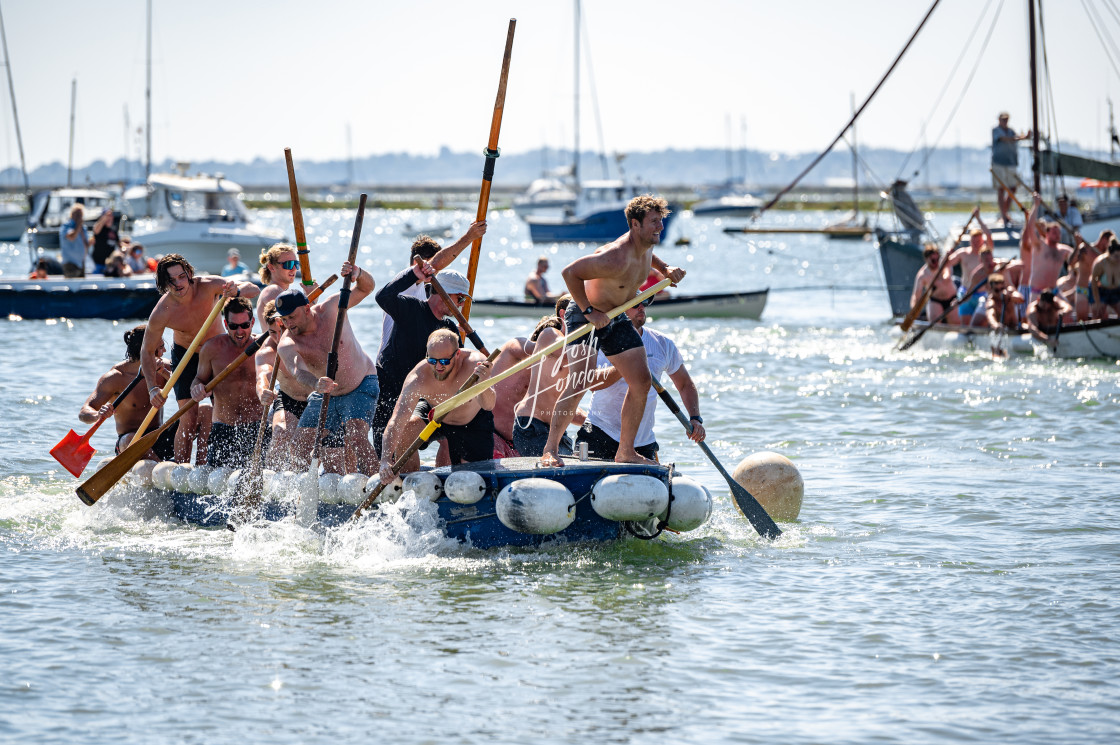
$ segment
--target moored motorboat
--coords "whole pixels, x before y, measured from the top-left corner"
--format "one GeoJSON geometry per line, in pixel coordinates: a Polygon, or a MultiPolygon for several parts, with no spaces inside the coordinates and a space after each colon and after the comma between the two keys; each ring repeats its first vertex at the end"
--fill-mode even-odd
{"type": "Polygon", "coordinates": [[[49,318],[87,318],[118,319],[147,318],[159,299],[154,274],[135,277],[112,278],[96,275],[78,279],[51,278],[47,279],[12,279],[0,278],[0,318],[44,319],[49,318]]]}
{"type": "MultiPolygon", "coordinates": [[[[770,288],[752,291],[695,295],[679,295],[657,300],[646,312],[652,317],[733,317],[759,320],[765,308],[770,288]]],[[[551,313],[554,307],[550,304],[542,305],[512,298],[492,298],[473,301],[471,309],[474,314],[497,317],[538,316],[551,313]]]]}
{"type": "MultiPolygon", "coordinates": [[[[583,181],[574,210],[559,216],[533,215],[525,217],[533,243],[564,242],[606,243],[614,240],[630,230],[625,215],[626,204],[634,197],[650,191],[639,186],[627,183],[623,180],[583,181]]],[[[672,213],[664,219],[663,237],[668,230],[673,217],[672,213]]]]}
{"type": "Polygon", "coordinates": [[[78,203],[84,207],[84,223],[88,232],[92,233],[92,229],[103,210],[112,207],[113,199],[111,194],[102,190],[70,187],[39,191],[33,195],[30,213],[27,219],[27,229],[33,257],[42,249],[59,249],[59,229],[69,218],[71,209],[78,203]]]}

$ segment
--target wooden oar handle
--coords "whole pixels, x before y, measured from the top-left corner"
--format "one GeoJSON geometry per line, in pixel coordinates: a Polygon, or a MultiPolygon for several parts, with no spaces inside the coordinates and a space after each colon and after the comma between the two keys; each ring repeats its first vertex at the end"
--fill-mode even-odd
{"type": "Polygon", "coordinates": [[[434,275],[429,281],[432,287],[440,296],[459,324],[463,332],[479,351],[486,355],[490,354],[485,345],[459,309],[457,305],[448,294],[434,275]]]}
{"type": "Polygon", "coordinates": [[[289,184],[291,205],[297,252],[297,256],[300,262],[302,285],[309,286],[314,284],[311,273],[309,258],[309,249],[306,241],[306,237],[294,168],[294,164],[290,148],[284,149],[289,184]]]}

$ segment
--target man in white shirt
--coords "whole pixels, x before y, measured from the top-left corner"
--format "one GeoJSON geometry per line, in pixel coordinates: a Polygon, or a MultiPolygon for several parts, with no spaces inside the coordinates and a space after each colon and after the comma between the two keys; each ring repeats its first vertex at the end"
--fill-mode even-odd
{"type": "MultiPolygon", "coordinates": [[[[577,434],[576,442],[587,442],[589,456],[612,461],[619,444],[622,404],[628,389],[627,383],[616,369],[611,366],[603,354],[599,352],[597,380],[586,421],[577,434]]],[[[683,359],[673,340],[656,331],[644,328],[646,317],[645,304],[639,304],[626,312],[642,339],[652,378],[657,381],[663,372],[667,373],[675,386],[689,415],[692,428],[689,438],[697,442],[703,441],[706,435],[699,411],[699,396],[695,385],[683,363],[683,359]]],[[[647,397],[645,409],[635,437],[635,451],[654,461],[659,448],[653,432],[657,402],[655,389],[651,386],[647,397]]]]}

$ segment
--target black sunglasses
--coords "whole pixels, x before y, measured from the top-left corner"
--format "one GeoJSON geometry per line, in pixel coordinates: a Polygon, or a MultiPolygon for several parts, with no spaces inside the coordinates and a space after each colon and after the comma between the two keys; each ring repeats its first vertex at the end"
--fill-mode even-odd
{"type": "Polygon", "coordinates": [[[243,323],[233,323],[227,321],[227,327],[231,330],[244,329],[248,329],[252,327],[252,321],[248,321],[243,323]]]}
{"type": "Polygon", "coordinates": [[[451,363],[453,358],[440,358],[428,357],[427,360],[428,364],[435,366],[437,364],[445,366],[449,365],[451,363]]]}
{"type": "Polygon", "coordinates": [[[296,260],[287,260],[289,261],[277,262],[283,269],[290,270],[297,268],[300,263],[296,260]]]}
{"type": "Polygon", "coordinates": [[[651,295],[639,303],[644,307],[648,307],[654,303],[655,296],[651,295]]]}

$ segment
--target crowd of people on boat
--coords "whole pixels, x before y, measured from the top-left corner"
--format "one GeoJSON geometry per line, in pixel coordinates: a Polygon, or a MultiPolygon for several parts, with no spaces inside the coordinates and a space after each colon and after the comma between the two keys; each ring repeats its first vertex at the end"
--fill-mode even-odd
{"type": "MultiPolygon", "coordinates": [[[[543,258],[526,289],[539,303],[552,302],[551,311],[523,335],[504,342],[492,355],[464,347],[464,307],[472,296],[469,278],[447,267],[487,230],[485,221],[474,222],[459,240],[445,247],[423,235],[411,246],[410,263],[376,290],[371,272],[347,261],[340,268],[351,308],[372,297],[385,314],[379,348],[372,356],[340,306],[341,293],[319,298],[319,286],[296,281],[301,262],[294,246],[281,243],[264,250],[258,259],[262,288],[252,281],[196,274],[189,261],[176,253],[162,257],[156,266],[156,281],[161,297],[147,322],[125,333],[126,359],[102,375],[79,415],[86,423],[113,415],[118,433],[117,453],[128,446],[151,406],[160,412],[168,401],[163,392],[174,372],[180,372],[172,387],[180,408],[188,408],[147,455],[152,458],[236,468],[248,466],[257,451],[268,468],[299,471],[319,453],[326,472],[380,474],[383,480],[419,468],[419,455],[403,458],[436,409],[472,381],[502,378],[441,416],[435,464],[455,464],[513,456],[535,457],[542,466],[560,467],[576,448],[566,429],[574,422],[590,456],[624,462],[656,461],[654,379],[667,372],[690,416],[692,440],[705,439],[698,392],[673,341],[647,325],[646,306],[652,298],[610,318],[607,312],[634,300],[652,275],[678,283],[686,273],[654,255],[669,210],[664,199],[647,195],[634,198],[626,208],[628,233],[567,265],[562,272],[568,293],[552,296],[543,277],[548,261],[543,258]],[[115,408],[112,402],[137,375],[144,381],[115,408]],[[206,327],[220,301],[223,324],[206,327]],[[575,340],[564,337],[590,323],[590,332],[575,340]],[[171,330],[171,359],[164,360],[166,331],[171,330]],[[579,408],[583,395],[594,391],[588,409],[579,408]],[[197,355],[189,353],[198,336],[197,355]]],[[[147,431],[158,428],[163,418],[157,416],[147,431]]],[[[231,267],[241,259],[231,252],[231,267]]]]}

